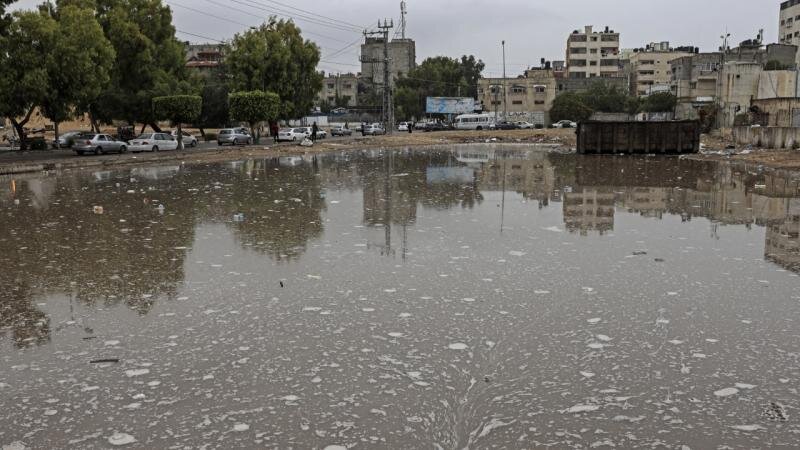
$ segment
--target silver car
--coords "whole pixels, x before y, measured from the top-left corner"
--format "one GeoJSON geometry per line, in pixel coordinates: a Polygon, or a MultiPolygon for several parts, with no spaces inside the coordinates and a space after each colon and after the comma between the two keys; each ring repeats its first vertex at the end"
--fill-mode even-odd
{"type": "Polygon", "coordinates": [[[218,145],[222,146],[226,144],[235,145],[248,145],[252,144],[253,140],[251,136],[240,128],[238,129],[223,129],[219,131],[217,138],[218,145]]]}
{"type": "Polygon", "coordinates": [[[336,126],[331,129],[331,135],[334,136],[351,136],[353,132],[352,130],[348,128],[344,128],[343,126],[336,126]]]}
{"type": "Polygon", "coordinates": [[[80,155],[91,152],[97,155],[110,152],[126,153],[127,149],[127,143],[122,141],[115,140],[112,136],[105,134],[82,134],[74,138],[72,149],[76,154],[80,155]]]}
{"type": "Polygon", "coordinates": [[[71,148],[74,142],[74,139],[84,133],[80,131],[70,131],[60,135],[58,139],[52,142],[52,148],[57,149],[71,148]]]}
{"type": "Polygon", "coordinates": [[[386,134],[386,132],[382,125],[378,124],[373,124],[365,126],[364,131],[364,135],[369,135],[373,136],[378,135],[382,135],[386,134]]]}

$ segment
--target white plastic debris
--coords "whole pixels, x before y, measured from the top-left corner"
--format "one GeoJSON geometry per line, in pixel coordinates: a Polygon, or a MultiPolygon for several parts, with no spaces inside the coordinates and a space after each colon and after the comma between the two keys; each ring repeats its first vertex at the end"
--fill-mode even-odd
{"type": "Polygon", "coordinates": [[[100,215],[104,214],[104,210],[103,206],[94,206],[93,209],[94,214],[100,215]]]}
{"type": "Polygon", "coordinates": [[[312,147],[314,144],[314,142],[307,138],[305,138],[300,144],[300,146],[307,147],[312,147]]]}

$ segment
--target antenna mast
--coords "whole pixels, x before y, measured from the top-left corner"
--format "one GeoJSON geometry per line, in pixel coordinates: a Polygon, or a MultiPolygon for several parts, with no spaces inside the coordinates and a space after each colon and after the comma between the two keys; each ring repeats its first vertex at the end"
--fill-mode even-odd
{"type": "Polygon", "coordinates": [[[401,37],[402,39],[406,39],[406,18],[407,12],[406,1],[402,0],[400,5],[401,7],[401,37]]]}

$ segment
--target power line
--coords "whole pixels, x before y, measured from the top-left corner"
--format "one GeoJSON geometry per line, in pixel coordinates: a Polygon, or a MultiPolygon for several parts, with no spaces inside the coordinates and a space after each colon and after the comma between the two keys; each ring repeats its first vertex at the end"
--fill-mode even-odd
{"type": "Polygon", "coordinates": [[[215,15],[204,11],[182,5],[174,2],[175,1],[170,0],[167,3],[172,6],[176,6],[188,10],[210,17],[225,21],[246,27],[249,27],[250,25],[220,16],[215,15]]]}
{"type": "Polygon", "coordinates": [[[256,3],[251,0],[242,1],[240,0],[229,0],[235,3],[255,9],[261,10],[269,13],[282,15],[299,20],[309,22],[341,31],[344,31],[354,33],[360,32],[356,27],[346,26],[302,14],[288,12],[284,10],[264,7],[262,4],[256,3]]]}
{"type": "MultiPolygon", "coordinates": [[[[254,16],[252,12],[228,5],[225,5],[213,0],[204,0],[204,1],[229,10],[233,10],[245,14],[250,17],[254,16]]],[[[346,43],[346,41],[329,36],[305,30],[303,33],[314,36],[342,43],[346,43]]]]}
{"type": "Polygon", "coordinates": [[[314,12],[305,10],[273,0],[263,0],[265,1],[292,9],[302,12],[308,13],[314,15],[330,20],[334,22],[338,22],[348,26],[350,26],[360,30],[362,28],[355,24],[344,21],[327,16],[321,15],[314,12]]]}

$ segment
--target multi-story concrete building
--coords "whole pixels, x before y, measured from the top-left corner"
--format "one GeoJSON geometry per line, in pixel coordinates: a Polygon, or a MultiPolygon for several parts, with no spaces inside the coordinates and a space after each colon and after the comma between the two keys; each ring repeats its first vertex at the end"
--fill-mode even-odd
{"type": "MultiPolygon", "coordinates": [[[[377,92],[382,90],[384,79],[384,38],[367,38],[365,43],[361,45],[361,69],[362,81],[367,89],[372,89],[377,92]]],[[[395,81],[402,76],[408,74],[416,65],[416,52],[415,41],[411,39],[394,39],[389,42],[389,61],[390,83],[393,87],[395,81]]]]}
{"type": "Polygon", "coordinates": [[[670,63],[672,75],[671,80],[671,90],[678,100],[676,118],[697,118],[699,110],[705,106],[713,104],[717,94],[719,75],[723,59],[721,51],[711,53],[699,53],[689,56],[685,56],[674,59],[670,63]]]}
{"type": "Polygon", "coordinates": [[[185,46],[186,67],[189,69],[203,76],[208,76],[218,69],[224,60],[225,52],[225,45],[221,44],[189,44],[185,46]]]}
{"type": "Polygon", "coordinates": [[[570,35],[567,41],[566,59],[567,63],[567,78],[575,78],[614,77],[619,75],[620,34],[615,32],[607,27],[601,32],[593,31],[593,26],[586,26],[583,32],[576,30],[570,35]]]}
{"type": "Polygon", "coordinates": [[[650,43],[644,49],[635,49],[629,54],[628,61],[630,61],[630,89],[632,95],[645,96],[657,92],[671,92],[672,70],[670,63],[675,59],[695,54],[694,48],[684,47],[674,49],[669,46],[669,42],[650,43]]]}
{"type": "Polygon", "coordinates": [[[317,96],[317,103],[321,104],[325,102],[334,107],[356,107],[358,99],[358,85],[359,77],[351,73],[344,74],[330,75],[324,78],[322,89],[317,96]]]}
{"type": "MultiPolygon", "coordinates": [[[[778,42],[782,44],[800,46],[800,0],[788,0],[781,3],[780,9],[778,35],[779,37],[778,42]]],[[[795,55],[795,61],[800,63],[800,55],[795,55]]]]}
{"type": "Polygon", "coordinates": [[[508,120],[530,121],[535,124],[544,125],[549,124],[549,113],[556,95],[557,85],[553,69],[542,68],[526,70],[525,75],[515,78],[483,78],[479,80],[478,89],[478,98],[482,105],[484,112],[497,112],[499,116],[508,111],[508,120]],[[505,97],[503,93],[504,87],[506,91],[505,97]]]}

